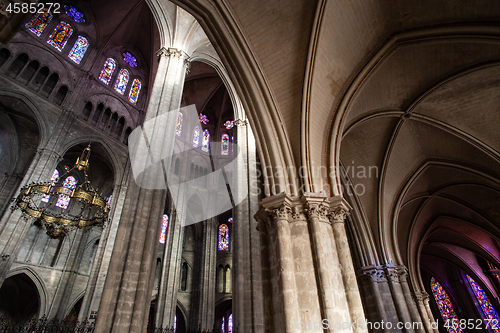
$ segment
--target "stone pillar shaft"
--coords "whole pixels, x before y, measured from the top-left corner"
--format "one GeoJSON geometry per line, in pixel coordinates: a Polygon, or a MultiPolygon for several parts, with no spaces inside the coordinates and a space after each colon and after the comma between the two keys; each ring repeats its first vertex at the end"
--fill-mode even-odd
{"type": "MultiPolygon", "coordinates": [[[[146,330],[154,278],[155,265],[158,248],[158,240],[166,196],[166,189],[149,189],[139,187],[131,174],[123,212],[100,305],[95,329],[95,333],[124,332],[140,333],[146,330]]],[[[157,163],[154,168],[145,170],[143,179],[164,181],[164,175],[168,173],[171,163],[159,163],[158,158],[172,155],[177,114],[171,111],[179,109],[185,74],[185,53],[172,49],[159,51],[160,61],[151,94],[145,121],[151,121],[148,125],[152,132],[148,134],[149,143],[148,158],[157,163]],[[156,122],[155,116],[167,115],[163,122],[156,122]]]]}
{"type": "Polygon", "coordinates": [[[234,237],[232,280],[233,301],[232,305],[233,317],[233,326],[236,332],[261,332],[264,328],[264,320],[260,245],[259,233],[256,229],[257,224],[253,217],[258,209],[258,193],[254,190],[258,188],[257,179],[255,141],[251,129],[246,121],[236,119],[235,123],[236,129],[238,153],[243,154],[243,159],[237,159],[238,166],[233,174],[236,185],[236,191],[241,191],[237,197],[241,197],[247,193],[246,198],[233,209],[233,233],[234,237]]]}
{"type": "MultiPolygon", "coordinates": [[[[348,209],[347,203],[339,202],[339,198],[334,198],[330,203],[331,211],[331,219],[336,247],[339,260],[342,270],[341,269],[344,285],[347,301],[352,322],[365,322],[365,317],[360,296],[353,264],[346,233],[344,223],[348,209]]],[[[359,325],[355,331],[356,332],[367,332],[367,329],[363,325],[359,325]]]]}
{"type": "Polygon", "coordinates": [[[329,222],[327,215],[328,211],[328,205],[324,202],[326,198],[314,198],[306,197],[306,211],[308,216],[315,269],[318,273],[318,285],[320,302],[322,306],[322,318],[328,320],[330,324],[326,330],[328,332],[336,332],[335,323],[346,323],[350,322],[349,308],[347,302],[342,276],[342,270],[337,253],[337,249],[333,237],[332,227],[329,222]]]}

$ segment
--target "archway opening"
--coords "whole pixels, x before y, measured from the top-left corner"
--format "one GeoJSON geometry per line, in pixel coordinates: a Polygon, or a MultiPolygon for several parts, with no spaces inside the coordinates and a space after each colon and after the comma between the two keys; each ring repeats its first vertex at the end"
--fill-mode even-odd
{"type": "Polygon", "coordinates": [[[6,317],[14,320],[19,323],[22,323],[37,318],[40,307],[40,297],[36,285],[29,276],[23,273],[12,276],[6,279],[0,290],[0,317],[6,317]]]}

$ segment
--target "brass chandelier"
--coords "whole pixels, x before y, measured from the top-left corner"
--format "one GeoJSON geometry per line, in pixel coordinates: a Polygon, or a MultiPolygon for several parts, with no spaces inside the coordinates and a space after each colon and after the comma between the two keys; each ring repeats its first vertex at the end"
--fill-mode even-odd
{"type": "Polygon", "coordinates": [[[26,219],[33,219],[36,224],[45,229],[48,236],[52,238],[64,238],[71,229],[89,229],[94,226],[98,226],[102,227],[107,220],[109,211],[106,200],[92,187],[88,179],[87,171],[89,167],[89,159],[91,151],[90,145],[85,149],[77,160],[74,167],[59,177],[57,181],[53,182],[48,182],[32,183],[24,186],[21,190],[20,194],[14,200],[13,210],[20,209],[26,219]],[[83,171],[84,178],[84,182],[72,188],[63,182],[64,180],[83,171]],[[65,206],[58,203],[61,196],[66,202],[65,206]]]}

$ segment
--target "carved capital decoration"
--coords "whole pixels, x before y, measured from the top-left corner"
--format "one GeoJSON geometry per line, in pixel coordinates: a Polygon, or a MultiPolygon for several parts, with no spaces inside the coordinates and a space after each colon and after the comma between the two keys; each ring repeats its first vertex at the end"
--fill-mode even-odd
{"type": "Polygon", "coordinates": [[[179,59],[185,58],[186,60],[189,58],[187,54],[183,51],[175,48],[168,48],[162,47],[161,49],[156,52],[156,54],[159,58],[162,57],[173,57],[179,59]]]}
{"type": "Polygon", "coordinates": [[[270,212],[272,215],[274,219],[288,219],[288,216],[292,213],[292,209],[287,205],[286,204],[282,204],[277,208],[271,209],[270,212]]]}
{"type": "Polygon", "coordinates": [[[416,292],[412,293],[413,299],[414,297],[415,302],[422,304],[425,304],[429,299],[429,295],[424,291],[420,292],[416,292]]]}
{"type": "Polygon", "coordinates": [[[305,219],[305,217],[304,213],[300,207],[298,206],[293,206],[292,209],[292,219],[295,220],[301,220],[305,219]]]}
{"type": "Polygon", "coordinates": [[[237,119],[235,121],[234,119],[233,125],[239,127],[246,127],[248,125],[248,121],[247,120],[237,119]]]}
{"type": "Polygon", "coordinates": [[[357,275],[363,278],[364,278],[370,282],[375,283],[382,282],[386,281],[385,273],[383,269],[376,267],[371,267],[363,268],[357,275]]]}
{"type": "Polygon", "coordinates": [[[397,268],[393,266],[386,266],[385,269],[386,276],[388,281],[393,282],[399,283],[399,276],[397,268]]]}
{"type": "Polygon", "coordinates": [[[339,206],[332,209],[329,214],[330,221],[332,224],[337,223],[344,223],[345,220],[349,213],[349,212],[346,207],[340,206],[339,206]]]}
{"type": "Polygon", "coordinates": [[[322,220],[327,220],[328,218],[329,211],[329,207],[327,204],[320,202],[322,203],[315,203],[307,202],[305,205],[305,211],[309,219],[316,218],[322,220]]]}

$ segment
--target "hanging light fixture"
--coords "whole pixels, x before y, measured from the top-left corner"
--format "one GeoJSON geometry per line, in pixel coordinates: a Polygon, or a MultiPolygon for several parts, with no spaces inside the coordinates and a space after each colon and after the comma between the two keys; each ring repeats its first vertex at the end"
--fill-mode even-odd
{"type": "Polygon", "coordinates": [[[72,169],[62,175],[54,182],[31,183],[23,187],[19,195],[14,200],[13,210],[20,209],[26,219],[33,219],[36,224],[45,229],[47,234],[52,238],[64,238],[71,229],[89,229],[95,226],[103,227],[108,218],[108,209],[106,200],[93,188],[88,180],[87,171],[89,167],[90,145],[84,150],[72,169]],[[76,180],[81,177],[82,172],[84,176],[84,182],[78,185],[76,180]]]}

